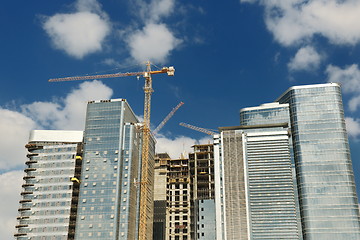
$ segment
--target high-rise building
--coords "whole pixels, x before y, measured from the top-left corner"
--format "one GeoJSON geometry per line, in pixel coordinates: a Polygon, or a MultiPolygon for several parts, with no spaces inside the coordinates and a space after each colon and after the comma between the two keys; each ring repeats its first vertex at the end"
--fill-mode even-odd
{"type": "Polygon", "coordinates": [[[334,82],[326,84],[299,86],[290,88],[275,101],[282,103],[288,103],[290,108],[290,118],[293,140],[295,163],[296,167],[303,232],[304,239],[336,239],[340,240],[351,239],[360,239],[360,226],[358,204],[358,200],[356,192],[348,139],[346,131],[340,86],[334,82]]]}
{"type": "Polygon", "coordinates": [[[191,186],[191,210],[192,215],[191,220],[191,224],[193,232],[192,235],[192,239],[203,240],[215,240],[215,203],[214,170],[214,155],[213,144],[193,145],[193,152],[188,154],[189,155],[191,186]]]}
{"type": "MultiPolygon", "coordinates": [[[[84,137],[84,153],[82,165],[82,172],[77,217],[75,239],[95,239],[114,240],[124,239],[128,240],[137,239],[139,228],[139,208],[140,188],[143,184],[141,180],[141,145],[142,133],[138,126],[138,120],[125,99],[114,99],[112,100],[92,101],[88,103],[86,122],[84,137]]],[[[150,155],[149,160],[151,164],[148,166],[153,166],[154,156],[154,142],[151,138],[150,155]]],[[[151,237],[152,235],[152,215],[153,203],[151,198],[151,205],[147,206],[150,212],[149,217],[151,220],[151,237]]],[[[153,185],[153,181],[145,184],[153,185]]]]}
{"type": "Polygon", "coordinates": [[[255,239],[299,239],[299,232],[296,214],[296,207],[290,154],[288,124],[274,124],[220,128],[220,135],[214,137],[215,173],[216,233],[218,239],[228,240],[255,239]]]}
{"type": "Polygon", "coordinates": [[[28,239],[38,240],[47,239],[54,239],[61,240],[74,239],[76,208],[78,197],[82,149],[83,131],[75,131],[35,130],[30,132],[29,142],[26,146],[28,152],[24,180],[23,189],[21,196],[17,229],[15,236],[17,240],[28,239]]]}
{"type": "Polygon", "coordinates": [[[154,208],[153,239],[160,240],[165,240],[166,228],[166,217],[167,195],[167,173],[168,161],[172,158],[166,153],[158,153],[155,158],[154,177],[154,208]]]}
{"type": "MultiPolygon", "coordinates": [[[[240,126],[247,126],[263,124],[276,124],[287,123],[290,127],[290,119],[289,104],[287,103],[279,104],[278,102],[268,103],[260,105],[260,106],[244,108],[240,110],[240,126]]],[[[293,180],[295,191],[296,206],[298,223],[299,233],[300,236],[299,239],[302,239],[302,231],[299,202],[298,197],[298,193],[296,175],[293,146],[292,142],[292,138],[289,139],[291,162],[292,162],[293,180]]]]}
{"type": "Polygon", "coordinates": [[[166,227],[166,240],[191,240],[191,203],[190,194],[191,188],[190,183],[189,164],[189,160],[183,157],[178,159],[172,159],[168,161],[167,182],[167,211],[166,218],[167,216],[166,227]]]}
{"type": "Polygon", "coordinates": [[[335,83],[313,85],[296,86],[289,89],[277,99],[275,103],[260,105],[262,106],[241,109],[240,115],[241,125],[262,124],[267,122],[278,123],[286,121],[291,127],[292,137],[291,148],[293,152],[293,164],[296,168],[296,174],[302,229],[304,239],[360,239],[360,235],[358,204],[348,142],[345,125],[340,86],[335,83]]]}

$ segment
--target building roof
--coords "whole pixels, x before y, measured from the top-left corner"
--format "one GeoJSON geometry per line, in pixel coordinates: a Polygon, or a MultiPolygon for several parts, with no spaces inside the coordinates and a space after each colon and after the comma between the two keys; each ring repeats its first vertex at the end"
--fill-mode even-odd
{"type": "Polygon", "coordinates": [[[82,142],[83,138],[83,131],[79,131],[59,130],[31,130],[29,138],[29,142],[82,142]]]}

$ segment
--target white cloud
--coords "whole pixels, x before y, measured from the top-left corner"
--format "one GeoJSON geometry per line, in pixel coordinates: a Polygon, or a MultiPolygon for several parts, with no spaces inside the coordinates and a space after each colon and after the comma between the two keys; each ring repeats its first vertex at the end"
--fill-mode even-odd
{"type": "Polygon", "coordinates": [[[77,0],[75,3],[76,10],[80,12],[91,12],[96,13],[104,17],[105,18],[107,18],[107,15],[102,11],[100,3],[96,0],[77,0]]]}
{"type": "Polygon", "coordinates": [[[331,65],[327,66],[326,72],[328,75],[328,82],[334,82],[341,83],[343,91],[347,93],[360,93],[360,70],[357,64],[353,64],[344,68],[343,69],[337,66],[331,65]]]}
{"type": "Polygon", "coordinates": [[[350,111],[354,112],[359,108],[360,104],[360,95],[355,97],[354,97],[350,99],[349,103],[348,103],[350,111]]]}
{"type": "Polygon", "coordinates": [[[65,51],[69,55],[80,59],[84,57],[85,55],[96,52],[101,50],[106,36],[110,33],[110,24],[105,13],[101,11],[99,3],[95,0],[80,0],[76,2],[77,11],[75,13],[63,14],[56,14],[53,16],[46,18],[43,27],[44,29],[50,37],[55,48],[65,51]]]}
{"type": "Polygon", "coordinates": [[[157,145],[156,143],[156,152],[159,153],[163,153],[165,152],[169,154],[171,158],[179,158],[183,153],[187,158],[187,154],[192,151],[192,146],[196,144],[208,144],[206,143],[212,142],[212,138],[207,136],[199,140],[184,136],[178,136],[174,138],[168,138],[160,134],[156,136],[157,145]]]}
{"type": "Polygon", "coordinates": [[[288,65],[288,68],[292,71],[298,71],[302,70],[307,71],[317,69],[322,59],[322,57],[314,48],[310,46],[306,46],[299,49],[295,56],[291,60],[288,65]]]}
{"type": "Polygon", "coordinates": [[[20,113],[6,109],[0,108],[0,133],[1,131],[0,140],[0,169],[10,169],[25,163],[26,156],[26,150],[24,146],[27,142],[30,130],[35,126],[35,122],[31,119],[27,117],[20,113]]]}
{"type": "Polygon", "coordinates": [[[0,174],[0,190],[1,194],[0,203],[0,233],[1,239],[13,239],[13,235],[15,232],[16,219],[18,212],[17,210],[19,206],[20,194],[22,182],[22,177],[24,176],[24,172],[20,171],[14,171],[0,174]]]}
{"type": "MultiPolygon", "coordinates": [[[[310,39],[316,35],[320,35],[326,38],[332,43],[341,45],[345,44],[350,45],[356,45],[360,40],[360,25],[355,23],[360,22],[360,1],[354,0],[289,0],[285,1],[277,0],[258,1],[258,2],[265,7],[265,20],[268,30],[272,32],[276,40],[283,45],[287,46],[299,43],[301,41],[305,41],[310,39]]],[[[257,1],[244,0],[240,2],[253,3],[257,1]]]]}
{"type": "Polygon", "coordinates": [[[360,121],[359,119],[349,118],[351,117],[346,117],[345,119],[347,132],[350,137],[357,138],[360,134],[360,121]]]}
{"type": "Polygon", "coordinates": [[[166,24],[162,23],[164,19],[174,13],[176,3],[175,0],[152,0],[148,1],[142,0],[136,0],[134,3],[134,8],[136,11],[136,16],[138,16],[142,26],[142,29],[138,29],[134,30],[134,28],[123,31],[121,35],[125,36],[125,40],[131,56],[134,60],[141,63],[148,60],[158,63],[163,63],[166,61],[172,50],[179,46],[182,40],[176,37],[166,24]]]}
{"type": "Polygon", "coordinates": [[[175,5],[175,0],[152,0],[148,3],[144,0],[137,0],[136,2],[135,0],[136,6],[136,14],[140,14],[140,16],[143,21],[147,23],[152,23],[157,22],[162,18],[169,16],[174,11],[175,5]]]}
{"type": "Polygon", "coordinates": [[[345,93],[349,93],[353,95],[349,102],[349,109],[352,111],[356,111],[360,105],[360,70],[357,64],[352,64],[354,65],[347,66],[343,69],[337,66],[329,65],[328,66],[326,70],[326,72],[328,76],[328,82],[336,82],[341,84],[342,89],[345,93]]]}
{"type": "Polygon", "coordinates": [[[72,90],[65,98],[60,100],[57,102],[35,102],[27,105],[23,105],[22,108],[24,114],[32,118],[41,128],[50,129],[83,130],[84,128],[86,111],[86,105],[89,100],[110,99],[113,92],[114,91],[99,81],[95,80],[94,81],[81,83],[78,88],[72,90]]]}
{"type": "Polygon", "coordinates": [[[84,130],[86,111],[86,105],[88,100],[110,99],[113,91],[101,82],[96,80],[91,82],[85,82],[80,84],[78,88],[72,90],[66,97],[55,102],[36,102],[29,104],[20,106],[23,112],[19,112],[6,109],[0,108],[0,153],[0,169],[10,169],[19,166],[25,162],[26,150],[24,146],[28,142],[29,131],[36,128],[41,129],[55,129],[78,130],[84,130]]]}
{"type": "Polygon", "coordinates": [[[181,42],[181,40],[177,39],[165,24],[158,24],[150,23],[145,26],[142,30],[135,31],[134,33],[130,34],[127,40],[128,45],[130,49],[130,54],[136,61],[141,62],[148,60],[161,63],[165,61],[169,55],[171,51],[177,47],[181,42]]]}

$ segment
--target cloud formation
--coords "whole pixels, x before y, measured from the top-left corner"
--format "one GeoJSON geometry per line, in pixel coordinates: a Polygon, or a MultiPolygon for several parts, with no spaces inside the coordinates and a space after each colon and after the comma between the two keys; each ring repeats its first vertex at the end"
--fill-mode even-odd
{"type": "Polygon", "coordinates": [[[172,51],[182,43],[182,40],[176,37],[174,32],[169,29],[168,25],[164,23],[164,19],[173,13],[176,5],[175,0],[152,0],[148,1],[142,0],[136,0],[134,4],[136,11],[136,15],[138,18],[139,24],[141,28],[137,27],[137,26],[123,33],[130,55],[136,62],[142,63],[147,60],[158,63],[164,63],[167,59],[172,51]]]}
{"type": "Polygon", "coordinates": [[[50,17],[46,17],[43,26],[44,29],[49,36],[55,48],[65,51],[69,55],[79,59],[83,58],[84,56],[101,50],[105,40],[106,36],[110,33],[111,25],[105,13],[101,11],[101,8],[99,4],[96,0],[79,0],[75,3],[76,9],[75,13],[60,14],[56,14],[50,17]]]}
{"type": "Polygon", "coordinates": [[[94,80],[95,81],[81,83],[78,88],[73,89],[65,98],[50,102],[36,102],[22,106],[22,113],[34,120],[40,128],[66,130],[83,130],[84,128],[87,102],[90,100],[110,99],[113,93],[112,89],[109,88],[100,81],[94,80]]]}
{"type": "Polygon", "coordinates": [[[84,129],[87,101],[91,100],[106,99],[110,99],[113,91],[101,82],[96,81],[81,83],[78,88],[73,89],[65,98],[60,98],[56,101],[42,102],[36,102],[20,106],[21,112],[5,109],[0,107],[0,130],[2,134],[0,136],[0,170],[9,170],[23,165],[26,158],[26,150],[24,146],[28,142],[29,131],[33,129],[81,130],[84,129]]]}
{"type": "Polygon", "coordinates": [[[140,16],[144,23],[152,23],[159,22],[162,18],[167,17],[172,13],[173,13],[175,6],[175,0],[151,0],[149,4],[144,0],[139,0],[135,1],[137,5],[137,14],[139,10],[140,12],[140,16]]]}
{"type": "Polygon", "coordinates": [[[355,119],[350,117],[346,117],[345,119],[347,132],[349,136],[349,137],[356,138],[360,136],[360,119],[355,119]]]}
{"type": "Polygon", "coordinates": [[[1,134],[0,139],[0,170],[7,170],[19,165],[24,164],[26,157],[26,150],[24,146],[27,142],[29,134],[29,130],[35,127],[35,122],[30,118],[18,112],[6,109],[0,108],[0,130],[1,134]]]}
{"type": "Polygon", "coordinates": [[[130,49],[130,53],[133,58],[138,62],[143,62],[149,60],[155,62],[161,63],[165,62],[171,51],[177,47],[181,42],[181,40],[177,39],[165,24],[159,24],[149,23],[141,30],[136,31],[129,35],[127,42],[130,49]]]}
{"type": "MultiPolygon", "coordinates": [[[[360,104],[360,70],[358,64],[353,64],[342,68],[332,65],[328,65],[326,72],[328,76],[328,82],[333,82],[340,83],[342,88],[343,92],[350,95],[351,97],[348,104],[348,107],[351,112],[355,112],[359,108],[360,104]]],[[[345,118],[346,123],[347,131],[350,137],[354,138],[358,138],[360,135],[360,119],[348,117],[345,118]]]]}
{"type": "Polygon", "coordinates": [[[322,56],[311,46],[306,46],[299,49],[296,54],[291,60],[288,65],[288,68],[292,71],[302,71],[300,70],[307,71],[314,70],[318,68],[320,63],[322,59],[322,56]]]}
{"type": "Polygon", "coordinates": [[[174,138],[165,137],[164,135],[157,135],[156,138],[157,143],[156,148],[156,152],[159,153],[163,153],[165,152],[169,154],[171,158],[179,158],[183,153],[186,157],[189,152],[193,152],[191,147],[196,144],[206,144],[210,142],[212,142],[212,138],[208,136],[203,137],[199,140],[184,136],[177,136],[174,138]]]}
{"type": "Polygon", "coordinates": [[[0,190],[1,194],[0,203],[0,233],[1,239],[13,239],[13,235],[15,231],[16,217],[18,213],[17,210],[19,206],[20,195],[21,187],[23,181],[22,178],[24,175],[24,171],[13,171],[1,174],[0,175],[0,190]]]}
{"type": "Polygon", "coordinates": [[[337,82],[342,84],[342,88],[345,93],[360,93],[360,70],[358,65],[357,64],[353,64],[342,68],[332,65],[328,65],[326,72],[328,75],[328,82],[337,82]]]}
{"type": "Polygon", "coordinates": [[[265,10],[265,21],[268,29],[279,43],[285,46],[289,46],[312,39],[315,35],[320,35],[324,37],[334,44],[341,45],[356,45],[360,40],[360,25],[355,23],[360,22],[360,2],[356,0],[297,0],[277,1],[257,0],[259,1],[241,0],[241,2],[250,3],[258,3],[264,6],[265,10]]]}

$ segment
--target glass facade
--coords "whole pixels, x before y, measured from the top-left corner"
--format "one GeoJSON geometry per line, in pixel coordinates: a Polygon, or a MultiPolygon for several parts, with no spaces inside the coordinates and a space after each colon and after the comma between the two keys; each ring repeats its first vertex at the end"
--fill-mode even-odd
{"type": "Polygon", "coordinates": [[[17,232],[14,239],[23,240],[21,239],[48,240],[52,239],[59,240],[64,240],[71,239],[74,226],[71,217],[76,208],[76,200],[78,192],[78,185],[76,181],[72,181],[74,177],[78,177],[79,170],[77,166],[81,165],[81,152],[82,132],[74,131],[48,131],[36,130],[31,132],[30,142],[26,146],[29,152],[25,172],[22,195],[20,202],[17,232]]]}
{"type": "Polygon", "coordinates": [[[221,132],[220,136],[215,138],[214,144],[215,162],[215,174],[220,174],[215,179],[217,234],[218,238],[226,240],[245,239],[299,239],[299,233],[296,209],[296,205],[289,145],[289,140],[287,124],[274,124],[272,128],[270,125],[227,128],[220,128],[221,132]]]}
{"type": "Polygon", "coordinates": [[[109,100],[89,102],[87,111],[85,132],[84,139],[84,154],[78,207],[75,239],[102,239],[106,240],[125,239],[137,239],[139,195],[140,174],[141,142],[141,132],[136,125],[138,121],[126,101],[121,99],[109,100]]]}
{"type": "MultiPolygon", "coordinates": [[[[240,125],[244,126],[248,126],[262,124],[272,124],[287,123],[290,127],[290,119],[289,104],[285,103],[281,104],[277,102],[263,104],[256,107],[252,107],[244,108],[240,110],[240,125]]],[[[299,206],[297,185],[295,165],[293,150],[292,138],[289,139],[290,150],[290,154],[292,165],[293,181],[295,192],[296,205],[298,226],[299,230],[299,239],[302,239],[300,207],[299,206]]]]}
{"type": "Polygon", "coordinates": [[[290,122],[289,108],[289,104],[285,103],[286,104],[280,104],[277,102],[273,102],[275,103],[271,103],[260,105],[262,106],[254,107],[244,108],[240,110],[240,125],[244,126],[264,124],[288,123],[290,122]]]}
{"type": "Polygon", "coordinates": [[[318,240],[336,239],[341,240],[360,239],[360,234],[358,201],[356,193],[348,140],[346,132],[342,102],[340,86],[334,83],[292,87],[281,96],[277,101],[281,103],[287,103],[290,107],[290,118],[292,133],[295,163],[297,175],[298,187],[304,239],[318,240]]]}
{"type": "Polygon", "coordinates": [[[214,199],[205,199],[201,200],[196,200],[197,219],[196,222],[197,234],[196,232],[197,237],[194,239],[201,240],[214,240],[216,239],[215,216],[215,203],[214,199]]]}
{"type": "Polygon", "coordinates": [[[243,137],[245,152],[245,157],[246,165],[245,169],[247,184],[247,195],[249,218],[249,231],[250,239],[275,239],[293,239],[299,239],[298,223],[296,213],[296,205],[290,156],[289,139],[287,128],[284,129],[274,130],[267,129],[262,132],[252,132],[247,130],[243,137]]]}

